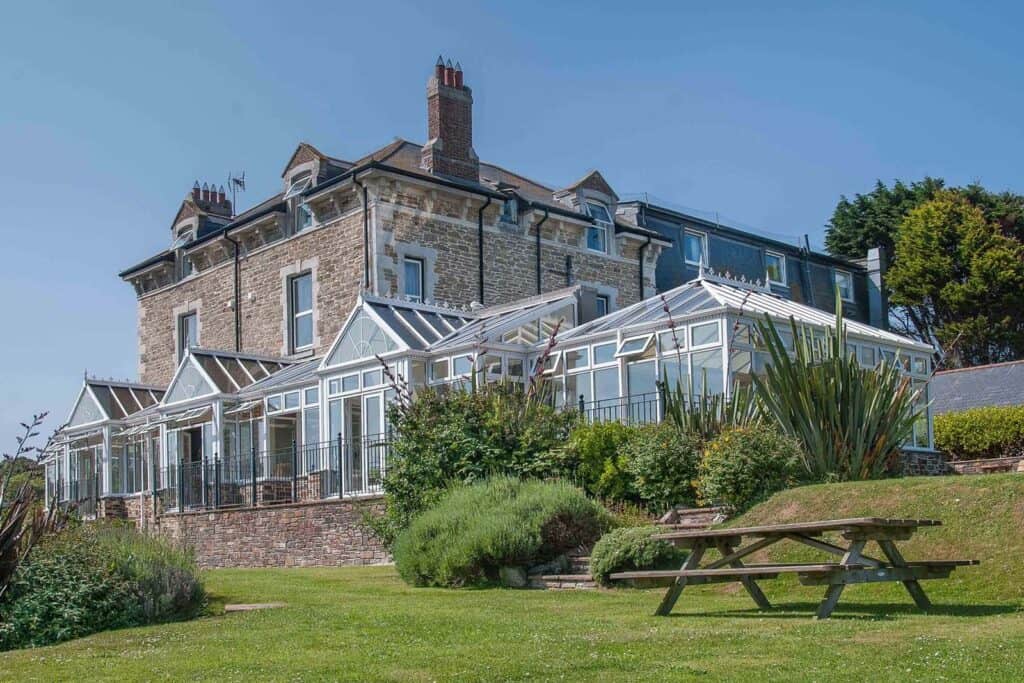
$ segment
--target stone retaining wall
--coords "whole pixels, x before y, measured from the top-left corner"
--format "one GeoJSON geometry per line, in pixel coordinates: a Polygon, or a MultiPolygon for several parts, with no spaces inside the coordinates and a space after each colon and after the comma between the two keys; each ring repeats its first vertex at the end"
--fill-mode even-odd
{"type": "Polygon", "coordinates": [[[960,474],[977,474],[1003,472],[1021,471],[1019,467],[1020,463],[1024,462],[1024,456],[1011,456],[1011,457],[961,461],[954,461],[949,464],[954,471],[960,474]]]}
{"type": "Polygon", "coordinates": [[[901,460],[902,476],[938,476],[952,473],[943,453],[936,451],[903,451],[901,460]]]}
{"type": "Polygon", "coordinates": [[[363,526],[364,512],[378,514],[384,509],[380,497],[355,501],[321,501],[255,508],[162,514],[152,527],[154,531],[193,549],[201,568],[248,568],[326,566],[382,564],[391,561],[387,551],[376,537],[363,526]]]}

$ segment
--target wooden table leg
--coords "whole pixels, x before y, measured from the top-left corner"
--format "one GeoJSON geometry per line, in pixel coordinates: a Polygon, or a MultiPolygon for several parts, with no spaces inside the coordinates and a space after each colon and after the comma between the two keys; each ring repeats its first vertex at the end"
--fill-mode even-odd
{"type": "MultiPolygon", "coordinates": [[[[816,618],[821,619],[825,619],[829,617],[836,606],[841,595],[845,587],[845,583],[839,583],[829,585],[816,613],[816,618]]],[[[861,561],[861,553],[866,543],[865,541],[859,540],[852,541],[839,563],[843,565],[856,564],[861,561]]]]}
{"type": "MultiPolygon", "coordinates": [[[[756,583],[753,578],[747,576],[739,578],[742,584],[759,608],[764,610],[771,609],[771,604],[756,583]]],[[[723,541],[716,543],[717,548],[724,558],[733,554],[734,550],[730,544],[723,541]]],[[[741,560],[737,559],[729,562],[729,566],[736,568],[745,566],[741,560]]]]}
{"type": "MultiPolygon", "coordinates": [[[[687,581],[687,577],[677,577],[673,583],[668,589],[655,613],[658,616],[666,616],[670,614],[683,589],[685,588],[687,581]]],[[[696,541],[691,549],[689,554],[681,568],[683,570],[690,570],[697,569],[705,551],[706,547],[704,541],[696,541]]]]}
{"type": "MultiPolygon", "coordinates": [[[[926,611],[931,608],[931,604],[919,582],[915,579],[901,581],[906,589],[920,609],[926,611]]],[[[877,542],[886,556],[894,567],[907,567],[906,562],[899,551],[896,547],[894,542],[890,540],[878,540],[877,542]]]]}

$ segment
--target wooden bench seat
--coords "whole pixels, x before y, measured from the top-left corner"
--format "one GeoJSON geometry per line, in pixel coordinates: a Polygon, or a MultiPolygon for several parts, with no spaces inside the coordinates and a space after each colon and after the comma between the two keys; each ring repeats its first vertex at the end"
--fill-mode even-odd
{"type": "Polygon", "coordinates": [[[624,579],[669,578],[683,577],[692,578],[718,578],[747,577],[773,578],[781,573],[827,573],[840,569],[864,569],[867,565],[842,565],[834,563],[816,565],[806,564],[780,564],[760,565],[750,564],[735,568],[700,569],[688,570],[654,570],[625,572],[610,574],[612,580],[624,579]]]}

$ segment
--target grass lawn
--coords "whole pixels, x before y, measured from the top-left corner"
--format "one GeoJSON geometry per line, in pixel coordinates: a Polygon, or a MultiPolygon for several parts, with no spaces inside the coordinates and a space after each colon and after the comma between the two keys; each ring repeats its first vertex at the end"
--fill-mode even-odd
{"type": "Polygon", "coordinates": [[[1019,680],[1024,667],[1024,572],[1020,554],[1024,525],[1024,476],[909,480],[799,489],[778,496],[736,523],[772,518],[782,522],[824,511],[827,516],[847,516],[873,500],[875,513],[940,517],[948,526],[922,532],[906,553],[912,559],[922,554],[926,534],[934,534],[939,548],[959,546],[980,557],[985,565],[958,570],[951,580],[924,583],[936,607],[930,615],[919,614],[901,587],[879,584],[849,587],[831,621],[816,622],[811,616],[823,589],[800,587],[793,578],[761,583],[776,609],[760,614],[734,586],[687,588],[670,618],[651,617],[661,590],[570,592],[407,588],[391,567],[284,570],[220,570],[207,573],[207,586],[216,599],[210,616],[191,622],[105,633],[52,647],[0,654],[0,677],[6,680],[492,680],[496,679],[635,680],[741,679],[748,680],[1019,680]],[[284,601],[288,607],[263,612],[217,615],[222,603],[284,601]]]}

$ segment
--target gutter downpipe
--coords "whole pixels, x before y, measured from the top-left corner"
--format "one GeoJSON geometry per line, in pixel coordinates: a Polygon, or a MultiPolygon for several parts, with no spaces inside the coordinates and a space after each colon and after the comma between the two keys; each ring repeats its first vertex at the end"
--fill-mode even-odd
{"type": "Polygon", "coordinates": [[[549,217],[549,210],[544,207],[544,217],[536,224],[536,280],[537,294],[542,294],[542,289],[541,253],[541,228],[549,217]]]}
{"type": "Polygon", "coordinates": [[[639,281],[639,301],[644,300],[644,253],[651,243],[652,239],[650,235],[647,235],[646,242],[638,248],[639,281]]]}
{"type": "Polygon", "coordinates": [[[227,229],[222,236],[233,245],[234,251],[234,311],[235,333],[235,351],[239,353],[242,349],[241,315],[240,282],[240,243],[228,235],[227,229]]]}
{"type": "Polygon", "coordinates": [[[354,174],[352,180],[353,184],[360,188],[362,192],[364,246],[363,244],[364,258],[364,289],[369,291],[370,287],[370,268],[369,245],[369,225],[368,202],[368,191],[365,185],[358,180],[358,174],[354,174]]]}
{"type": "Polygon", "coordinates": [[[484,287],[485,283],[484,274],[484,235],[483,214],[492,202],[492,198],[487,196],[486,201],[478,211],[478,258],[479,280],[479,304],[484,305],[484,287]]]}

